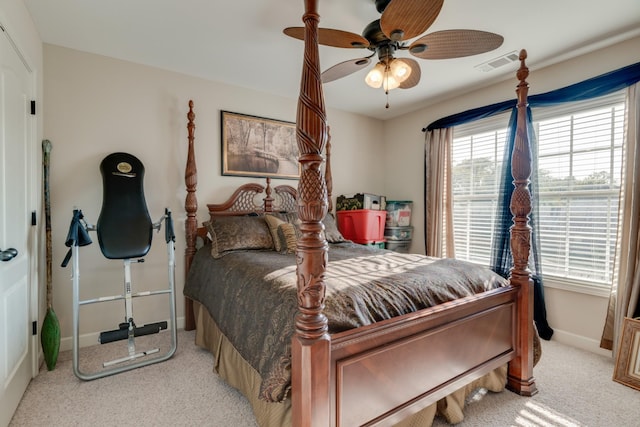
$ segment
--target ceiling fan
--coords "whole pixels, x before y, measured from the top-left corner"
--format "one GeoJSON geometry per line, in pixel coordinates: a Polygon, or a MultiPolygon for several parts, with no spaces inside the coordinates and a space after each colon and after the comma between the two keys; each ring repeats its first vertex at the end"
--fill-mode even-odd
{"type": "MultiPolygon", "coordinates": [[[[322,72],[322,82],[327,83],[349,75],[369,65],[373,56],[378,55],[378,62],[367,74],[365,81],[372,88],[383,88],[388,97],[389,90],[397,88],[408,89],[417,85],[421,77],[421,71],[418,62],[410,58],[395,58],[396,52],[406,50],[415,57],[422,59],[444,59],[464,57],[487,52],[495,49],[502,45],[503,37],[497,34],[483,31],[462,29],[438,31],[427,34],[409,43],[408,40],[421,35],[431,26],[441,11],[444,0],[372,0],[382,17],[365,26],[361,36],[347,31],[325,28],[318,28],[318,44],[334,47],[371,50],[373,54],[339,63],[322,72]]],[[[304,27],[290,27],[283,30],[286,35],[304,41],[304,27]]]]}

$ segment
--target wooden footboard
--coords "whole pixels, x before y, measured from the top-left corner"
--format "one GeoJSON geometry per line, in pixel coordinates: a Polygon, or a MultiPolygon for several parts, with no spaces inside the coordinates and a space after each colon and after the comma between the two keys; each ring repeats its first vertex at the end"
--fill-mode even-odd
{"type": "Polygon", "coordinates": [[[331,421],[331,426],[392,425],[433,403],[510,360],[514,356],[516,339],[515,323],[517,290],[505,288],[438,306],[331,336],[331,412],[336,415],[331,421]]]}

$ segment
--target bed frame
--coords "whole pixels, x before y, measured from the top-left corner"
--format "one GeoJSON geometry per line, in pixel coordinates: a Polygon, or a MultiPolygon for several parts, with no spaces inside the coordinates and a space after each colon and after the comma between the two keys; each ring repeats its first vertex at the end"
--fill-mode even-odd
{"type": "MultiPolygon", "coordinates": [[[[517,73],[518,125],[512,163],[514,189],[511,202],[514,224],[511,230],[511,244],[514,266],[510,275],[510,286],[333,335],[328,334],[327,320],[323,313],[328,246],[321,234],[323,227],[321,220],[330,209],[331,189],[330,151],[319,65],[317,0],[306,0],[303,20],[305,27],[304,59],[296,124],[298,145],[302,170],[297,193],[277,187],[276,196],[282,191],[291,193],[296,201],[302,235],[297,244],[298,313],[295,319],[295,333],[292,343],[292,426],[324,427],[329,426],[392,425],[415,413],[496,368],[508,362],[507,388],[521,395],[530,396],[537,392],[533,374],[533,286],[527,266],[530,248],[530,226],[531,198],[528,187],[531,168],[531,155],[525,122],[528,93],[526,51],[520,53],[521,66],[517,73]]],[[[195,114],[190,100],[188,118],[188,153],[185,177],[187,192],[185,207],[187,213],[185,269],[188,273],[195,252],[198,233],[196,188],[197,180],[194,146],[195,114]]],[[[265,192],[264,211],[272,211],[273,198],[269,180],[266,188],[256,184],[248,184],[250,191],[265,192]]],[[[185,305],[185,329],[195,329],[192,301],[187,298],[185,305]]],[[[237,191],[228,201],[218,206],[227,209],[240,197],[237,191]]]]}

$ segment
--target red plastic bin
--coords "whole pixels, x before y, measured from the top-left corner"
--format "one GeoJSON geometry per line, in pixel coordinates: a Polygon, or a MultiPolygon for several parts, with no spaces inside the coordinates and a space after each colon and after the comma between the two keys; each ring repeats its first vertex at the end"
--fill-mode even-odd
{"type": "Polygon", "coordinates": [[[359,243],[365,244],[382,241],[384,240],[384,232],[386,217],[386,211],[374,210],[350,210],[346,211],[337,211],[337,218],[338,228],[342,235],[347,239],[359,243]]]}

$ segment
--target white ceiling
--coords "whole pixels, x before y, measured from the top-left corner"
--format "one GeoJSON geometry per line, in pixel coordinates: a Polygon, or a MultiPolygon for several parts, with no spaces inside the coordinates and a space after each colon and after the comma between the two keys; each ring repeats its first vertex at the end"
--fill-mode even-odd
{"type": "MultiPolygon", "coordinates": [[[[161,68],[296,99],[299,88],[303,42],[284,36],[282,29],[289,26],[302,26],[303,0],[48,0],[24,0],[44,42],[161,68]]],[[[476,66],[508,53],[526,48],[529,54],[528,65],[532,68],[539,68],[640,34],[640,0],[445,0],[441,13],[427,33],[447,29],[477,29],[501,34],[506,41],[498,50],[470,57],[444,60],[420,60],[423,80],[413,89],[391,91],[389,95],[390,109],[385,109],[386,98],[382,89],[372,89],[363,82],[370,66],[347,77],[324,85],[325,106],[354,112],[381,119],[387,119],[425,106],[451,95],[513,77],[517,62],[488,72],[480,71],[476,66]]],[[[379,17],[372,0],[318,0],[321,27],[340,29],[360,34],[366,25],[379,17]]],[[[343,61],[366,56],[370,51],[363,49],[343,49],[320,46],[321,70],[343,61]]],[[[396,56],[411,56],[405,50],[396,56]]],[[[640,57],[639,52],[629,52],[630,56],[640,57]]]]}

